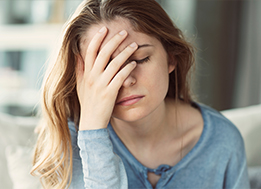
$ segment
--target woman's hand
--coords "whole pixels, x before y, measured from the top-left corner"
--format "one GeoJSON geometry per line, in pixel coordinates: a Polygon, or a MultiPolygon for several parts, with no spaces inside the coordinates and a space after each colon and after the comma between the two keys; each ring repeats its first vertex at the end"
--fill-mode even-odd
{"type": "Polygon", "coordinates": [[[128,59],[138,47],[136,43],[133,43],[127,47],[113,59],[110,62],[111,56],[113,53],[127,36],[127,31],[122,31],[109,40],[102,49],[98,52],[107,33],[107,28],[103,27],[92,39],[88,47],[84,61],[79,57],[76,70],[77,80],[77,92],[81,108],[79,130],[89,130],[106,128],[113,111],[118,92],[124,81],[135,67],[137,63],[132,62],[123,66],[128,59]]]}

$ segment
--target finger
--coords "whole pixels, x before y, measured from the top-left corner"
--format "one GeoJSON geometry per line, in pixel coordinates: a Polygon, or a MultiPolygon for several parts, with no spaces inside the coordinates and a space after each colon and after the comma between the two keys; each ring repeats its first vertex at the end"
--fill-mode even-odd
{"type": "Polygon", "coordinates": [[[96,73],[100,73],[103,72],[109,61],[113,53],[118,47],[126,37],[127,36],[127,32],[124,30],[117,34],[108,42],[106,44],[101,50],[98,55],[96,59],[95,63],[93,67],[93,69],[96,73]]]}
{"type": "Polygon", "coordinates": [[[87,51],[86,49],[85,64],[85,71],[88,72],[92,69],[94,63],[97,57],[98,52],[103,40],[104,40],[105,37],[107,32],[107,28],[104,26],[98,31],[92,39],[88,46],[87,51]]]}
{"type": "Polygon", "coordinates": [[[102,76],[104,80],[104,84],[106,85],[110,84],[109,83],[112,79],[126,62],[131,55],[135,52],[138,47],[138,46],[135,42],[125,48],[123,51],[112,60],[105,70],[103,76],[102,76]]]}
{"type": "Polygon", "coordinates": [[[108,86],[109,90],[115,91],[119,92],[118,91],[122,85],[125,80],[126,80],[129,75],[135,68],[137,64],[135,61],[132,61],[132,62],[128,64],[117,73],[114,78],[113,78],[108,86]]]}

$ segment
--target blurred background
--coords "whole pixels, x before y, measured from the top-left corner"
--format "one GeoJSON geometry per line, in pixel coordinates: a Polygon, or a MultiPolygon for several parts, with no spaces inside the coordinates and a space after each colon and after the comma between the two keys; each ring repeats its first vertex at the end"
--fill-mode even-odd
{"type": "MultiPolygon", "coordinates": [[[[26,177],[31,167],[31,150],[35,142],[35,138],[28,142],[31,137],[38,120],[35,116],[38,108],[39,92],[45,69],[45,64],[51,54],[61,32],[63,25],[82,0],[0,0],[0,132],[0,188],[38,188],[39,182],[26,177]]],[[[157,0],[167,12],[177,26],[181,28],[187,38],[197,49],[195,76],[192,81],[192,85],[195,96],[201,102],[219,110],[225,110],[261,104],[261,0],[157,0]]],[[[259,131],[250,133],[245,126],[241,131],[246,142],[248,161],[249,166],[257,165],[261,166],[261,154],[259,146],[259,151],[253,147],[261,133],[260,121],[258,126],[259,131]]],[[[236,118],[239,124],[249,125],[251,121],[260,117],[260,109],[251,109],[250,114],[242,113],[239,117],[243,118],[245,115],[251,115],[246,122],[236,118]],[[251,116],[255,113],[255,118],[251,116]]],[[[232,120],[234,114],[229,116],[232,120]]]]}
{"type": "Polygon", "coordinates": [[[0,111],[10,114],[20,116],[30,116],[35,115],[38,107],[37,104],[39,100],[39,91],[42,81],[45,68],[44,66],[53,50],[58,40],[58,37],[62,31],[62,27],[66,20],[73,12],[80,3],[80,0],[0,0],[0,111]]]}
{"type": "Polygon", "coordinates": [[[261,35],[261,1],[257,0],[172,0],[161,0],[160,2],[172,18],[175,23],[184,31],[188,38],[193,41],[198,50],[197,57],[195,78],[193,84],[194,92],[200,101],[219,110],[223,110],[233,108],[238,108],[261,103],[261,35]]]}
{"type": "MultiPolygon", "coordinates": [[[[259,19],[261,18],[261,1],[254,1],[250,0],[240,1],[235,0],[231,1],[227,0],[223,1],[219,0],[157,0],[168,13],[175,23],[182,29],[189,41],[193,43],[197,49],[197,63],[195,75],[192,85],[194,93],[199,101],[219,110],[248,106],[261,103],[261,63],[261,23],[259,19]]],[[[50,54],[65,21],[70,16],[82,0],[0,0],[0,110],[15,115],[29,116],[35,113],[35,106],[39,98],[39,89],[41,85],[44,70],[43,66],[47,60],[50,54]]]]}

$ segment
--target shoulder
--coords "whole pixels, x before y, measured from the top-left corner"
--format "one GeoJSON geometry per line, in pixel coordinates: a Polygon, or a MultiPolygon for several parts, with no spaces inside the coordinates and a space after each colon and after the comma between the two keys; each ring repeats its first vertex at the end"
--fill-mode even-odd
{"type": "Polygon", "coordinates": [[[210,107],[199,103],[197,104],[201,111],[202,116],[204,121],[204,130],[206,130],[206,136],[207,134],[209,140],[213,143],[218,144],[224,148],[231,150],[238,150],[243,148],[244,146],[243,138],[242,138],[241,134],[235,125],[229,120],[225,117],[219,112],[210,107]]]}

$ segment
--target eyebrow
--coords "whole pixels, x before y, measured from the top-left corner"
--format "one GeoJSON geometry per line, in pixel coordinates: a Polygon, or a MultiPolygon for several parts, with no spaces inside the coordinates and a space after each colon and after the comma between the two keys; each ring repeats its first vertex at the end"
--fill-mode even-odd
{"type": "Polygon", "coordinates": [[[145,47],[152,47],[153,45],[148,44],[144,44],[142,45],[138,45],[138,49],[145,47]]]}

